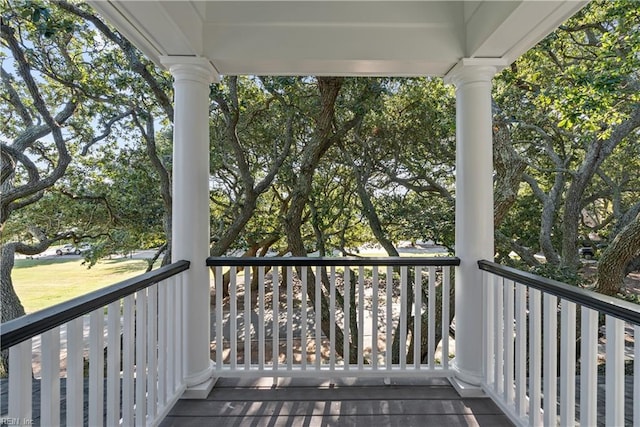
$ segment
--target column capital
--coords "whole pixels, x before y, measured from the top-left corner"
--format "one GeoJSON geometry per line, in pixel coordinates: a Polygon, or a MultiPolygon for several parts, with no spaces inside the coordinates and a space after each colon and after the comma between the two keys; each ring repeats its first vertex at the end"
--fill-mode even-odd
{"type": "Polygon", "coordinates": [[[183,80],[188,80],[200,82],[209,85],[210,83],[219,82],[219,73],[207,58],[188,56],[163,56],[159,58],[162,64],[168,69],[176,81],[183,80]]]}
{"type": "Polygon", "coordinates": [[[501,58],[462,58],[444,77],[444,82],[448,84],[453,84],[458,87],[464,84],[474,82],[490,82],[494,75],[499,71],[503,69],[508,65],[507,61],[501,58]]]}

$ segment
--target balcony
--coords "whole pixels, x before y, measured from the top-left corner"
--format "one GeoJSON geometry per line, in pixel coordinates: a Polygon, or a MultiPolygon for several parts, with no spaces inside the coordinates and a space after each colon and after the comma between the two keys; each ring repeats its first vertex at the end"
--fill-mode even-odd
{"type": "Polygon", "coordinates": [[[3,382],[2,419],[8,424],[22,419],[41,425],[175,425],[222,422],[364,422],[392,424],[417,422],[540,425],[637,425],[640,421],[640,370],[638,366],[640,348],[632,340],[640,328],[640,312],[638,306],[485,261],[477,263],[482,272],[483,347],[476,350],[484,368],[482,382],[476,397],[460,396],[448,383],[457,375],[453,277],[460,262],[457,258],[284,258],[208,258],[207,263],[214,271],[210,352],[213,375],[219,380],[205,400],[179,400],[186,388],[184,362],[191,350],[185,346],[185,316],[189,263],[180,262],[2,325],[2,350],[9,349],[10,377],[3,382]]]}

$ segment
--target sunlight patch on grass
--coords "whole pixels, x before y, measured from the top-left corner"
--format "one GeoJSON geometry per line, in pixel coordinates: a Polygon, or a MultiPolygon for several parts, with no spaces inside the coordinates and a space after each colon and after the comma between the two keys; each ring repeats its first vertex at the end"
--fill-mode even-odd
{"type": "Polygon", "coordinates": [[[147,261],[138,259],[116,259],[100,261],[90,269],[82,264],[83,259],[73,258],[53,258],[41,260],[16,260],[12,275],[12,279],[15,290],[27,313],[31,313],[67,300],[144,273],[147,267],[147,261]]]}

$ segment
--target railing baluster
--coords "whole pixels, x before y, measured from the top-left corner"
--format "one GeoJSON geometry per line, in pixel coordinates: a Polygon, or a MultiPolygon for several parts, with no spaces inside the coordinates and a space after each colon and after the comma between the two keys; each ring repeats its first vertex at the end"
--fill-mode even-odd
{"type": "Polygon", "coordinates": [[[401,266],[400,291],[400,312],[399,316],[400,328],[400,338],[399,342],[400,354],[400,369],[404,371],[406,368],[406,364],[407,322],[407,297],[408,277],[407,266],[401,266]]]}
{"type": "Polygon", "coordinates": [[[273,345],[272,350],[272,365],[273,371],[276,371],[278,367],[279,357],[279,288],[279,269],[274,265],[272,272],[273,305],[272,330],[273,345]]]}
{"type": "Polygon", "coordinates": [[[215,267],[215,295],[216,301],[215,305],[216,317],[216,330],[215,337],[216,359],[216,370],[220,371],[223,367],[224,339],[223,332],[223,317],[224,313],[223,298],[224,276],[223,277],[222,267],[215,267]]]}
{"type": "Polygon", "coordinates": [[[321,297],[322,293],[321,284],[321,267],[317,266],[315,270],[315,305],[314,309],[315,313],[315,326],[316,356],[315,360],[316,370],[320,370],[322,355],[322,340],[321,317],[322,308],[321,307],[321,297]]]}
{"type": "Polygon", "coordinates": [[[92,312],[90,316],[89,353],[89,425],[94,426],[103,425],[104,401],[104,314],[102,308],[92,312]]]}
{"type": "Polygon", "coordinates": [[[598,339],[598,312],[582,306],[581,343],[580,374],[580,426],[592,426],[597,424],[597,373],[598,339]]]}
{"type": "Polygon", "coordinates": [[[249,371],[252,361],[252,350],[251,327],[251,320],[253,309],[251,302],[251,267],[245,265],[244,272],[244,361],[245,369],[249,371]]]}
{"type": "Polygon", "coordinates": [[[265,362],[265,354],[266,350],[265,335],[266,334],[264,317],[265,317],[265,266],[259,266],[258,269],[258,330],[257,334],[258,336],[258,364],[260,372],[264,370],[265,362]]]}
{"type": "Polygon", "coordinates": [[[119,423],[120,415],[120,374],[121,370],[120,365],[121,350],[120,343],[120,335],[121,331],[120,324],[120,320],[121,316],[120,311],[121,305],[119,300],[108,305],[108,324],[107,328],[108,332],[107,339],[107,412],[107,426],[112,426],[119,423]]]}
{"type": "Polygon", "coordinates": [[[331,266],[330,271],[329,283],[330,291],[330,309],[329,313],[330,325],[330,358],[329,362],[330,366],[330,371],[335,371],[336,353],[336,323],[337,319],[336,314],[336,288],[335,284],[336,276],[335,266],[331,266]]]}
{"type": "Polygon", "coordinates": [[[123,425],[130,426],[134,424],[134,403],[135,395],[134,372],[135,360],[134,356],[135,340],[135,318],[134,311],[135,299],[134,295],[128,295],[123,302],[123,361],[122,376],[123,380],[122,387],[122,401],[123,399],[122,417],[123,425]]]}
{"type": "Polygon", "coordinates": [[[484,357],[484,371],[485,380],[494,391],[497,390],[494,373],[495,369],[495,358],[499,357],[495,353],[495,347],[494,342],[496,333],[495,324],[495,309],[494,286],[495,276],[485,272],[483,274],[483,283],[485,288],[484,297],[485,314],[484,317],[484,327],[486,334],[483,351],[484,357]]]}
{"type": "Polygon", "coordinates": [[[28,339],[14,346],[9,349],[9,364],[11,368],[9,374],[9,392],[8,413],[10,419],[17,420],[32,420],[32,340],[28,339]]]}
{"type": "Polygon", "coordinates": [[[228,319],[229,327],[229,334],[230,350],[229,361],[231,370],[234,371],[237,369],[237,363],[238,355],[237,350],[238,344],[237,321],[238,323],[237,306],[237,271],[236,267],[231,267],[229,271],[230,278],[229,293],[229,321],[228,319]]]}
{"type": "Polygon", "coordinates": [[[84,389],[83,370],[84,366],[83,353],[84,346],[83,329],[84,322],[83,317],[79,317],[66,324],[67,348],[67,373],[66,396],[66,424],[69,426],[82,425],[84,416],[84,389]]]}
{"type": "Polygon", "coordinates": [[[512,405],[514,401],[514,286],[513,281],[509,280],[504,281],[503,299],[504,309],[503,308],[504,316],[503,326],[504,334],[503,340],[504,350],[504,383],[503,387],[506,404],[512,405]]]}
{"type": "Polygon", "coordinates": [[[570,301],[562,300],[561,311],[561,348],[560,353],[561,357],[560,364],[560,425],[566,426],[575,424],[575,398],[576,344],[576,305],[570,301]]]}
{"type": "Polygon", "coordinates": [[[306,371],[307,365],[307,355],[308,333],[308,278],[307,276],[308,270],[306,266],[302,266],[300,269],[301,278],[301,329],[300,333],[301,339],[301,369],[306,371]]]}
{"type": "Polygon", "coordinates": [[[392,309],[393,305],[393,268],[389,265],[386,270],[386,297],[385,301],[386,307],[386,334],[385,341],[386,345],[385,356],[385,367],[388,371],[392,369],[393,361],[392,353],[393,333],[393,313],[392,309]]]}
{"type": "Polygon", "coordinates": [[[343,286],[344,290],[343,307],[344,322],[343,335],[343,370],[349,370],[350,360],[350,310],[351,294],[350,296],[351,288],[350,267],[345,265],[343,273],[343,286]]]}
{"type": "Polygon", "coordinates": [[[640,325],[634,325],[634,332],[633,336],[634,340],[634,361],[633,368],[634,366],[633,385],[633,425],[637,426],[640,425],[640,325]]]}
{"type": "Polygon", "coordinates": [[[605,386],[606,390],[605,415],[605,424],[609,426],[620,426],[624,425],[625,402],[624,357],[624,322],[611,316],[605,316],[606,320],[606,365],[605,386]]]}
{"type": "Polygon", "coordinates": [[[286,343],[287,351],[286,355],[287,365],[287,370],[291,372],[293,365],[293,292],[292,266],[286,266],[286,281],[287,293],[286,297],[287,301],[287,319],[286,323],[287,333],[286,343]]]}
{"type": "Polygon", "coordinates": [[[147,288],[148,297],[147,320],[147,357],[148,363],[147,386],[147,414],[150,419],[154,419],[157,412],[157,378],[158,374],[157,365],[157,307],[157,284],[147,288]]]}
{"type": "Polygon", "coordinates": [[[136,368],[135,369],[135,422],[136,426],[142,426],[146,425],[146,388],[147,368],[146,357],[147,353],[146,348],[146,341],[144,338],[147,334],[146,316],[147,308],[146,289],[136,292],[135,322],[136,336],[135,342],[136,346],[135,361],[136,368]]]}
{"type": "Polygon", "coordinates": [[[536,289],[529,288],[529,391],[529,415],[530,425],[541,425],[541,369],[542,353],[541,328],[542,324],[541,319],[541,292],[536,289]]]}
{"type": "Polygon", "coordinates": [[[526,384],[527,372],[526,365],[527,357],[526,348],[527,344],[526,313],[526,288],[523,284],[516,283],[515,304],[515,326],[516,330],[515,337],[515,408],[517,416],[521,418],[525,416],[527,411],[526,392],[526,384]]]}
{"type": "Polygon", "coordinates": [[[166,279],[158,283],[158,368],[159,375],[158,380],[158,399],[159,411],[167,405],[167,397],[172,394],[167,392],[167,379],[171,376],[167,362],[169,352],[171,352],[168,346],[168,324],[171,318],[168,318],[167,289],[169,280],[166,279]]]}
{"type": "Polygon", "coordinates": [[[435,355],[437,344],[435,338],[436,312],[436,289],[435,285],[436,281],[436,270],[434,266],[429,266],[428,295],[428,313],[427,336],[428,365],[430,370],[435,368],[435,355]]]}
{"type": "Polygon", "coordinates": [[[450,292],[451,276],[450,278],[451,267],[447,266],[443,266],[442,295],[442,346],[441,344],[442,351],[442,365],[444,369],[449,369],[449,339],[450,321],[449,319],[450,315],[449,311],[450,303],[450,292]]]}
{"type": "Polygon", "coordinates": [[[544,342],[543,346],[544,352],[543,360],[544,372],[543,376],[544,380],[543,390],[544,394],[544,425],[551,425],[555,426],[557,423],[557,298],[549,294],[544,294],[544,342]]]}
{"type": "Polygon", "coordinates": [[[378,310],[379,294],[379,277],[378,266],[373,265],[372,279],[373,283],[372,296],[372,356],[372,366],[375,371],[378,367],[378,352],[379,330],[379,314],[378,310]]]}
{"type": "Polygon", "coordinates": [[[414,328],[413,332],[414,350],[414,366],[416,370],[419,370],[421,366],[422,353],[421,344],[422,334],[421,336],[422,321],[422,271],[421,267],[415,267],[414,286],[414,328]]]}
{"type": "Polygon", "coordinates": [[[504,328],[503,297],[504,293],[503,286],[503,278],[494,275],[493,278],[494,283],[493,287],[494,307],[494,329],[495,333],[494,340],[494,378],[493,382],[496,393],[500,395],[504,392],[503,385],[504,387],[504,344],[503,340],[504,336],[504,328]]]}
{"type": "Polygon", "coordinates": [[[41,335],[41,367],[42,365],[41,390],[40,394],[41,400],[41,410],[40,419],[43,426],[60,424],[60,327],[55,327],[41,335]]]}
{"type": "Polygon", "coordinates": [[[362,370],[364,366],[364,338],[365,332],[364,313],[365,311],[364,306],[365,302],[364,287],[364,275],[365,273],[364,266],[359,266],[358,271],[358,341],[358,370],[362,370]]]}

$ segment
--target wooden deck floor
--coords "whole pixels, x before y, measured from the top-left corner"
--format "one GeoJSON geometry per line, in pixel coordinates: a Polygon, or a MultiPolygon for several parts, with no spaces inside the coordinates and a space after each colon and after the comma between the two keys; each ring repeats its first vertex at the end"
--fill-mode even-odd
{"type": "Polygon", "coordinates": [[[460,398],[446,379],[396,379],[386,386],[382,379],[344,379],[331,381],[318,379],[280,378],[276,387],[271,379],[220,379],[206,400],[179,400],[160,427],[181,426],[358,426],[511,426],[511,422],[489,398],[460,398]]]}

